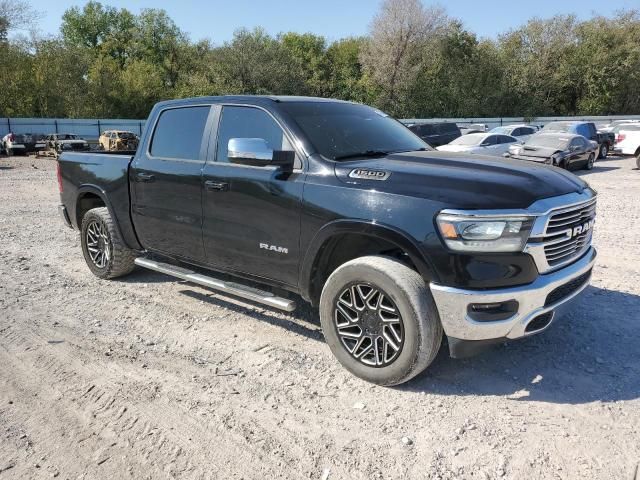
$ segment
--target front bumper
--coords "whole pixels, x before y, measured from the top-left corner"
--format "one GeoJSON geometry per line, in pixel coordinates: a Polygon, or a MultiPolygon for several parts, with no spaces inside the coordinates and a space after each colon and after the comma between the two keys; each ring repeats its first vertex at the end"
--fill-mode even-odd
{"type": "Polygon", "coordinates": [[[573,263],[559,270],[539,276],[535,281],[527,285],[501,289],[477,290],[467,290],[430,283],[430,289],[438,309],[443,328],[448,337],[461,340],[478,341],[496,339],[515,339],[538,333],[546,329],[565,305],[588,286],[597,251],[592,246],[582,257],[573,263]],[[514,300],[518,304],[512,315],[504,319],[490,321],[473,319],[469,309],[471,305],[508,303],[514,306],[514,300]],[[558,289],[564,286],[566,291],[558,289]]]}

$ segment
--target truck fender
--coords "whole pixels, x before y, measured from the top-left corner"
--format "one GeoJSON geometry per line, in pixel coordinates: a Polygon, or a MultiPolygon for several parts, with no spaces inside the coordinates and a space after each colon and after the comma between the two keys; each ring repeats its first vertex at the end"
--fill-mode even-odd
{"type": "Polygon", "coordinates": [[[301,296],[307,300],[312,301],[313,294],[312,290],[314,270],[323,248],[331,238],[348,233],[369,236],[387,241],[395,245],[406,253],[416,267],[421,276],[427,281],[435,278],[435,270],[421,251],[416,242],[406,233],[388,225],[361,220],[340,219],[328,223],[319,230],[309,244],[300,267],[300,281],[299,286],[301,296]]]}
{"type": "MultiPolygon", "coordinates": [[[[80,229],[82,224],[82,220],[79,216],[79,209],[78,209],[80,202],[84,196],[88,193],[96,195],[102,200],[109,212],[109,213],[114,220],[114,225],[122,241],[126,243],[121,229],[119,220],[105,191],[96,185],[90,184],[83,184],[78,188],[75,205],[75,209],[73,217],[76,223],[76,227],[80,229]]],[[[140,246],[127,245],[127,247],[135,250],[139,250],[140,246]]]]}

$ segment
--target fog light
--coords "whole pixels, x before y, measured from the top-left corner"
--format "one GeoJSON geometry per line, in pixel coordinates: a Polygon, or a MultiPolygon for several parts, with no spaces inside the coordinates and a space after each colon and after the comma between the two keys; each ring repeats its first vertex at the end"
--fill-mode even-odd
{"type": "Polygon", "coordinates": [[[483,322],[487,322],[504,320],[511,317],[517,313],[519,305],[515,299],[503,302],[485,303],[479,303],[469,304],[467,310],[468,317],[475,321],[483,322]]]}

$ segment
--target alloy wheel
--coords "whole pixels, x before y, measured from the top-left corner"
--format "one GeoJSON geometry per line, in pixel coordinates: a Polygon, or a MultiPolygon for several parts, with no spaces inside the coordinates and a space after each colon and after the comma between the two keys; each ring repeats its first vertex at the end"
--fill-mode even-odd
{"type": "Polygon", "coordinates": [[[365,365],[375,367],[384,367],[396,360],[402,349],[404,342],[404,327],[402,318],[396,305],[382,290],[372,285],[361,283],[351,285],[342,292],[335,301],[334,321],[337,332],[342,344],[352,357],[365,365]]]}
{"type": "Polygon", "coordinates": [[[86,232],[86,246],[91,260],[95,266],[101,269],[107,266],[111,256],[111,246],[106,227],[103,223],[96,221],[92,221],[88,226],[86,232]]]}

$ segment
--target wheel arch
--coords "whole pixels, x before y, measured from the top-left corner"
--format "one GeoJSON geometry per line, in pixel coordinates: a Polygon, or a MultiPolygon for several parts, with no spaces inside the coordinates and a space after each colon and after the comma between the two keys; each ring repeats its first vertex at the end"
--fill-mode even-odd
{"type": "Polygon", "coordinates": [[[106,193],[99,187],[95,185],[81,185],[78,189],[75,206],[74,219],[75,217],[76,225],[80,230],[82,223],[82,219],[87,212],[93,208],[106,207],[110,215],[114,220],[114,225],[121,238],[124,238],[116,215],[106,193]]]}
{"type": "Polygon", "coordinates": [[[406,233],[389,226],[361,220],[337,220],[326,225],[317,232],[306,251],[300,270],[300,294],[313,305],[317,305],[325,282],[329,275],[340,265],[352,259],[367,255],[391,253],[400,255],[399,259],[414,269],[427,281],[435,278],[435,271],[423,254],[418,246],[406,233]]]}

